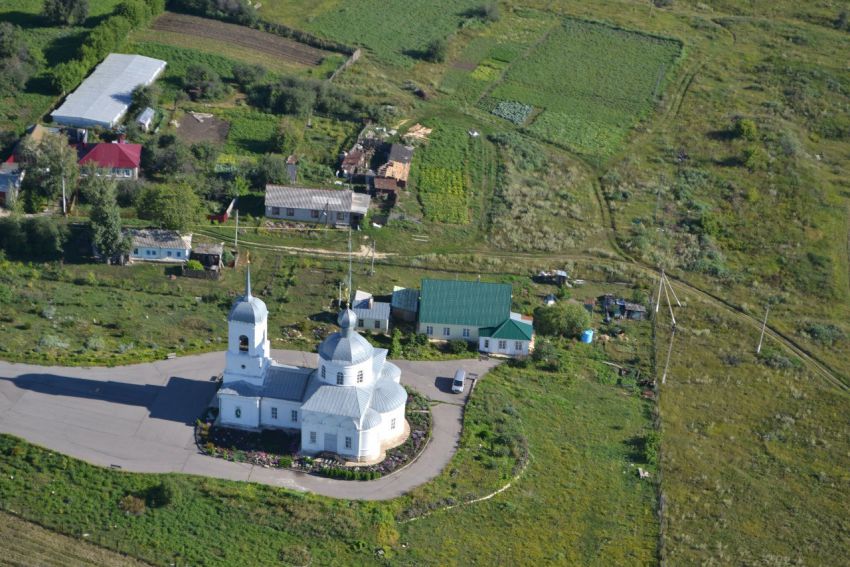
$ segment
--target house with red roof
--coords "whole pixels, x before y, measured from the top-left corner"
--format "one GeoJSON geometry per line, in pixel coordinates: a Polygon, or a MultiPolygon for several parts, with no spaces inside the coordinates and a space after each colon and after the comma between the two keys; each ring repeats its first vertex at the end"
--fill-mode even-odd
{"type": "Polygon", "coordinates": [[[77,144],[78,157],[78,163],[82,168],[93,165],[99,169],[99,174],[118,179],[138,179],[142,148],[141,144],[119,143],[97,143],[93,144],[77,144]]]}

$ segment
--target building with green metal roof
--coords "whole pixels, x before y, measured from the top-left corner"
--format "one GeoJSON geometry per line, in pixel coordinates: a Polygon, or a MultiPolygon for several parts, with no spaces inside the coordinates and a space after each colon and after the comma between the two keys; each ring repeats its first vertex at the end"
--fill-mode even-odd
{"type": "Polygon", "coordinates": [[[433,340],[464,340],[478,343],[481,351],[509,355],[527,355],[533,344],[533,329],[530,322],[523,321],[519,315],[511,313],[512,289],[511,285],[476,281],[423,279],[419,302],[418,331],[433,340]]]}

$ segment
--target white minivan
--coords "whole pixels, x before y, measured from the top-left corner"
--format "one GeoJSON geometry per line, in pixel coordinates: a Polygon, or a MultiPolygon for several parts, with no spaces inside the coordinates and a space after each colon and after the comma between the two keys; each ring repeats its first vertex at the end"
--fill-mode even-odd
{"type": "Polygon", "coordinates": [[[452,383],[452,389],[451,387],[453,393],[463,393],[465,386],[466,372],[462,369],[458,369],[455,374],[452,383]]]}

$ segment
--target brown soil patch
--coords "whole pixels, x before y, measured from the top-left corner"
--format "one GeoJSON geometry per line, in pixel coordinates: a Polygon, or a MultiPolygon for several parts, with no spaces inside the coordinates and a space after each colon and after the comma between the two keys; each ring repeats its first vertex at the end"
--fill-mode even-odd
{"type": "Polygon", "coordinates": [[[155,20],[151,29],[218,40],[273,56],[305,66],[317,66],[330,52],[315,48],[284,37],[238,25],[192,16],[167,12],[155,20]]]}
{"type": "Polygon", "coordinates": [[[467,71],[474,71],[478,64],[474,62],[462,61],[456,61],[452,63],[452,67],[456,69],[467,71]]]}
{"type": "Polygon", "coordinates": [[[187,112],[179,121],[179,127],[175,129],[177,137],[188,144],[192,144],[207,141],[217,144],[225,144],[230,127],[230,122],[206,115],[199,116],[198,118],[187,112]]]}

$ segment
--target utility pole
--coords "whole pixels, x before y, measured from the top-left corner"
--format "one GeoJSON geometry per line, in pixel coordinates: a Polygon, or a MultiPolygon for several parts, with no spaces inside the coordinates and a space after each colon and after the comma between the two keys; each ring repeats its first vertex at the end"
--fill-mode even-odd
{"type": "Polygon", "coordinates": [[[349,261],[348,274],[348,296],[346,299],[347,304],[350,306],[351,299],[353,295],[352,282],[352,253],[351,232],[351,228],[349,225],[348,236],[348,257],[349,261]]]}
{"type": "Polygon", "coordinates": [[[766,328],[766,322],[768,317],[770,305],[768,302],[764,319],[760,337],[756,352],[759,354],[762,347],[764,337],[766,328]]]}
{"type": "Polygon", "coordinates": [[[375,271],[374,267],[375,259],[375,253],[376,246],[374,238],[372,241],[371,260],[370,275],[374,275],[375,271]]]}
{"type": "Polygon", "coordinates": [[[234,237],[234,247],[237,251],[238,254],[238,241],[239,219],[239,211],[237,208],[236,213],[236,225],[234,237]]]}
{"type": "Polygon", "coordinates": [[[664,282],[664,272],[662,268],[661,273],[659,280],[659,285],[656,303],[655,308],[655,313],[657,314],[659,310],[660,306],[662,289],[664,282]]]}

